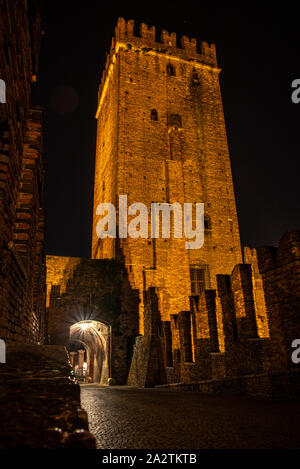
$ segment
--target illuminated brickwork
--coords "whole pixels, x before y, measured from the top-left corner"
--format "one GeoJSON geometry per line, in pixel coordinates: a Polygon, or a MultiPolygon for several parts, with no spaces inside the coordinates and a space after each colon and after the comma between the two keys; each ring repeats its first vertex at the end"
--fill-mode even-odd
{"type": "Polygon", "coordinates": [[[111,260],[99,260],[53,256],[47,256],[47,311],[48,321],[47,340],[49,344],[69,346],[74,339],[81,339],[82,346],[86,349],[88,361],[92,358],[94,373],[91,374],[95,382],[107,384],[107,378],[111,377],[119,384],[126,384],[129,368],[131,363],[132,349],[135,338],[138,334],[138,293],[131,288],[128,279],[127,274],[122,265],[111,260]],[[95,321],[101,325],[103,330],[99,336],[102,345],[96,349],[94,337],[73,334],[72,329],[82,321],[95,321]],[[105,376],[95,373],[96,368],[108,363],[105,376]],[[106,337],[109,333],[110,340],[106,337]]]}
{"type": "Polygon", "coordinates": [[[196,40],[183,37],[178,48],[176,35],[162,31],[161,42],[157,42],[155,28],[140,24],[140,35],[135,34],[133,21],[119,19],[100,85],[96,117],[98,121],[95,178],[92,255],[94,259],[123,259],[130,285],[140,295],[139,330],[141,336],[136,338],[128,380],[129,384],[143,386],[178,383],[198,383],[198,389],[208,392],[230,389],[234,392],[261,395],[294,394],[300,386],[291,361],[291,342],[299,333],[299,286],[296,279],[299,274],[299,232],[290,232],[281,240],[278,248],[245,249],[245,264],[242,259],[235,201],[220,90],[215,46],[202,43],[198,53],[196,40]],[[152,202],[168,203],[203,202],[205,206],[205,240],[202,249],[187,250],[184,239],[107,239],[99,241],[96,232],[98,203],[109,202],[118,207],[118,196],[128,195],[128,205],[142,201],[149,209],[152,202]]]}
{"type": "Polygon", "coordinates": [[[0,337],[8,341],[36,342],[43,341],[45,312],[45,271],[43,194],[44,190],[44,170],[42,152],[43,111],[39,108],[30,108],[31,84],[36,81],[41,33],[41,11],[43,2],[35,0],[26,1],[4,0],[0,4],[0,78],[6,82],[6,103],[0,104],[0,337]]]}
{"type": "Polygon", "coordinates": [[[202,267],[205,274],[205,288],[216,288],[216,274],[230,274],[235,264],[242,262],[238,223],[219,83],[219,69],[217,65],[215,46],[202,42],[200,54],[195,39],[181,38],[181,48],[177,47],[176,36],[163,31],[161,42],[156,42],[154,26],[150,29],[143,23],[140,27],[140,36],[134,35],[133,22],[119,19],[101,83],[97,113],[98,127],[95,176],[94,218],[92,252],[92,258],[115,258],[121,250],[133,287],[140,291],[140,330],[143,334],[143,290],[158,286],[161,317],[163,321],[170,321],[170,316],[190,308],[191,285],[190,266],[202,267]],[[183,239],[158,239],[154,242],[147,239],[133,239],[119,240],[117,246],[112,239],[99,242],[96,233],[96,208],[100,202],[116,202],[120,194],[128,195],[128,203],[141,202],[150,207],[151,202],[184,203],[204,202],[206,226],[204,247],[198,250],[187,250],[183,239]]]}

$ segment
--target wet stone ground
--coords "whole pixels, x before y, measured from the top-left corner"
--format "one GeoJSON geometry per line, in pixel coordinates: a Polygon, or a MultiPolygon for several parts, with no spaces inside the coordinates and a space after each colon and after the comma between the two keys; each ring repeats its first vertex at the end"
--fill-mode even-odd
{"type": "Polygon", "coordinates": [[[93,385],[82,385],[81,390],[81,405],[88,413],[90,430],[96,438],[98,449],[176,449],[255,448],[300,448],[299,424],[300,420],[300,400],[288,401],[253,399],[241,397],[225,397],[187,392],[176,392],[154,389],[140,389],[125,387],[104,387],[93,385]]]}

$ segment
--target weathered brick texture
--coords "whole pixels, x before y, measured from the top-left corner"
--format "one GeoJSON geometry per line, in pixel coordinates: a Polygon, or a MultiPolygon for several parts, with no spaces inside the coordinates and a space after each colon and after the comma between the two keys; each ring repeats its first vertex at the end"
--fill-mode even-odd
{"type": "MultiPolygon", "coordinates": [[[[108,327],[111,341],[104,337],[106,331],[101,331],[101,341],[105,342],[102,357],[94,346],[91,356],[93,361],[97,353],[95,368],[97,364],[106,360],[109,368],[105,376],[102,380],[106,385],[109,377],[113,378],[116,383],[122,384],[126,383],[131,360],[133,344],[138,332],[138,312],[139,302],[138,293],[131,288],[126,271],[122,264],[108,260],[98,260],[52,256],[47,256],[47,295],[48,343],[67,346],[73,339],[70,334],[73,325],[83,321],[96,321],[108,327]]],[[[85,348],[91,347],[91,342],[86,342],[86,338],[82,335],[82,343],[85,348]]],[[[96,382],[100,382],[100,377],[91,371],[91,375],[96,382]]]]}
{"type": "Polygon", "coordinates": [[[195,39],[182,38],[182,48],[177,47],[176,34],[163,31],[161,42],[156,41],[155,27],[149,29],[144,23],[140,28],[140,36],[134,35],[133,21],[119,20],[100,86],[97,116],[98,122],[95,179],[94,214],[92,258],[114,258],[118,253],[114,240],[108,239],[99,242],[96,232],[96,225],[99,218],[96,214],[96,208],[101,201],[116,204],[119,194],[128,195],[128,205],[134,202],[142,202],[150,209],[151,202],[205,203],[206,227],[204,247],[199,250],[186,250],[184,239],[138,239],[118,240],[133,287],[140,291],[140,333],[143,334],[143,289],[147,280],[147,287],[160,287],[160,310],[163,321],[170,321],[170,315],[189,309],[191,292],[190,265],[206,266],[206,288],[216,288],[215,274],[230,274],[235,264],[242,261],[236,209],[219,83],[219,70],[217,66],[215,46],[202,43],[200,54],[195,39]],[[156,272],[149,275],[149,268],[156,272]]]}
{"type": "MultiPolygon", "coordinates": [[[[92,259],[117,259],[121,257],[127,271],[129,284],[139,295],[139,335],[135,343],[129,377],[129,384],[149,385],[180,382],[189,383],[204,380],[240,380],[242,391],[269,395],[273,382],[280,387],[280,377],[272,378],[275,373],[288,377],[287,370],[293,371],[291,360],[291,341],[299,336],[299,233],[290,232],[281,240],[278,248],[246,249],[243,265],[236,208],[221,97],[215,46],[202,42],[198,52],[196,40],[183,37],[178,48],[176,34],[162,30],[161,42],[156,41],[156,29],[141,23],[139,35],[135,33],[133,20],[119,18],[99,89],[97,116],[98,121],[95,175],[92,259]],[[204,246],[197,250],[186,250],[185,239],[176,239],[172,230],[170,239],[98,239],[96,227],[100,217],[95,213],[99,203],[108,202],[118,206],[118,196],[125,194],[129,204],[142,201],[149,209],[152,202],[168,203],[203,202],[205,206],[205,231],[204,246]],[[202,269],[201,291],[194,291],[194,268],[202,269]],[[268,376],[251,381],[251,376],[268,376]]],[[[218,385],[208,385],[208,389],[219,389],[218,385]]]]}
{"type": "Polygon", "coordinates": [[[44,186],[44,170],[42,156],[42,110],[38,108],[30,108],[31,83],[36,80],[41,31],[41,15],[42,1],[28,1],[2,0],[0,4],[0,78],[6,82],[6,103],[0,105],[0,336],[8,341],[36,342],[43,341],[45,308],[45,268],[43,194],[44,186]]]}
{"type": "MultiPolygon", "coordinates": [[[[198,384],[197,390],[226,390],[226,383],[222,381],[225,377],[229,380],[227,384],[231,392],[249,393],[255,395],[275,396],[286,395],[295,397],[300,390],[300,382],[295,374],[298,370],[296,365],[292,363],[291,357],[293,350],[290,346],[295,339],[300,337],[300,274],[299,270],[300,232],[290,231],[281,240],[277,248],[266,247],[254,249],[245,248],[245,259],[247,264],[238,264],[230,275],[217,275],[218,292],[207,290],[201,295],[198,306],[189,313],[184,312],[184,322],[182,322],[183,313],[179,313],[180,323],[180,355],[181,365],[176,375],[179,381],[186,383],[208,380],[207,385],[198,384]],[[194,363],[190,364],[190,352],[186,360],[186,348],[190,349],[190,343],[194,344],[194,363]],[[188,314],[195,324],[194,330],[188,326],[188,314]],[[194,340],[188,338],[189,333],[194,335],[194,340]],[[218,385],[214,380],[221,380],[218,385]]],[[[178,333],[176,323],[172,321],[172,336],[175,341],[178,333]]],[[[176,367],[177,343],[174,350],[174,370],[176,367]]]]}

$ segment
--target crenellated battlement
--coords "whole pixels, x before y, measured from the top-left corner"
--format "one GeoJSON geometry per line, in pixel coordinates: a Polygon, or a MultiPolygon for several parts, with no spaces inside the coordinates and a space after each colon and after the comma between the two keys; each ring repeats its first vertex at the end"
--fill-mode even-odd
{"type": "Polygon", "coordinates": [[[102,76],[98,97],[100,100],[110,68],[115,61],[117,53],[120,47],[130,48],[134,47],[138,50],[148,53],[152,51],[152,53],[163,54],[184,61],[189,61],[215,68],[217,68],[216,48],[214,44],[209,45],[207,42],[201,42],[199,53],[197,47],[197,39],[185,36],[181,36],[180,48],[177,43],[177,35],[173,32],[170,33],[163,28],[161,35],[160,42],[156,40],[156,26],[150,27],[144,23],[140,23],[139,36],[135,35],[134,20],[127,21],[123,18],[119,18],[115,30],[115,36],[112,40],[109,54],[107,54],[105,69],[102,76]]]}
{"type": "Polygon", "coordinates": [[[132,37],[134,34],[134,20],[129,20],[127,21],[123,18],[119,17],[118,20],[117,25],[115,29],[115,36],[117,40],[124,39],[127,37],[132,37]]]}
{"type": "Polygon", "coordinates": [[[150,29],[146,24],[142,23],[140,25],[140,37],[142,37],[148,43],[154,43],[155,41],[156,34],[156,30],[155,26],[152,26],[150,29]]]}
{"type": "Polygon", "coordinates": [[[170,47],[175,48],[177,47],[177,38],[176,33],[173,33],[173,31],[170,35],[167,30],[162,30],[161,38],[161,42],[166,45],[170,47]]]}
{"type": "Polygon", "coordinates": [[[181,47],[178,47],[177,42],[177,35],[173,32],[170,33],[164,29],[162,30],[161,35],[160,42],[156,40],[156,26],[149,27],[144,23],[140,23],[140,36],[136,36],[134,33],[134,20],[127,21],[123,18],[119,18],[115,30],[115,36],[117,41],[130,40],[137,40],[143,42],[148,45],[155,47],[163,45],[173,49],[177,49],[187,55],[195,58],[199,58],[199,56],[204,56],[207,58],[211,59],[211,64],[217,66],[216,57],[216,48],[214,44],[210,45],[206,42],[201,42],[200,47],[201,49],[199,54],[197,50],[197,40],[194,38],[189,39],[186,35],[181,37],[181,47]]]}

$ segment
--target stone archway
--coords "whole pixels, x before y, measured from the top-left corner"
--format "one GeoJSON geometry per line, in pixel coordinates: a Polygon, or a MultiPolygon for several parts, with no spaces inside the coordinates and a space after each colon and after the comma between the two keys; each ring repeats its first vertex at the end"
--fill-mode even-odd
{"type": "Polygon", "coordinates": [[[81,369],[85,368],[86,372],[84,374],[86,381],[102,384],[108,384],[108,381],[111,376],[111,329],[110,325],[99,321],[87,320],[89,321],[81,321],[74,324],[70,327],[70,339],[69,343],[75,343],[79,344],[84,348],[70,355],[74,365],[75,353],[78,353],[77,357],[80,362],[78,368],[81,374],[81,369]],[[85,357],[85,361],[83,361],[83,357],[85,357]]]}

